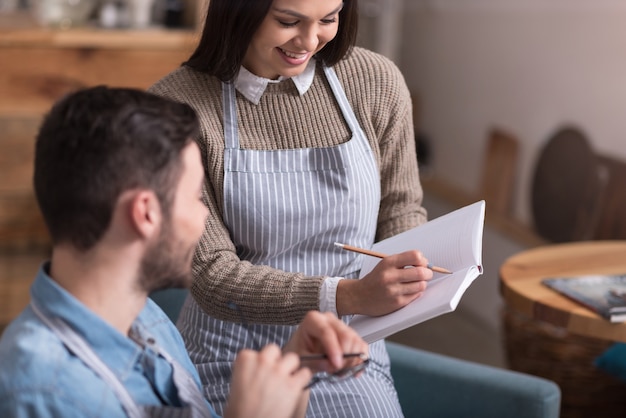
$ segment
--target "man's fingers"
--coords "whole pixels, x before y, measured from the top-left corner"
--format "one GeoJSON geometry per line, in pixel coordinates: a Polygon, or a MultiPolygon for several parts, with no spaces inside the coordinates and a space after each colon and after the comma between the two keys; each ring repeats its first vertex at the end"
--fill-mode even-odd
{"type": "Polygon", "coordinates": [[[331,364],[336,368],[345,367],[346,363],[351,363],[355,362],[355,358],[347,359],[343,357],[343,353],[363,353],[368,356],[368,346],[353,329],[330,313],[323,314],[327,325],[327,329],[320,338],[324,351],[329,357],[331,364]]]}

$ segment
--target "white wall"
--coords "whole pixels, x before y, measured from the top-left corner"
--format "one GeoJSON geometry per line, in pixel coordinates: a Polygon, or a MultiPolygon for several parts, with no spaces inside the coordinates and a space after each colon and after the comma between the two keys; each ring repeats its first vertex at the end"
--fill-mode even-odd
{"type": "Polygon", "coordinates": [[[495,125],[510,130],[521,142],[516,199],[516,215],[523,221],[530,222],[528,194],[535,158],[544,141],[563,123],[574,123],[586,132],[598,152],[616,155],[626,159],[626,3],[601,0],[405,0],[405,10],[398,55],[393,57],[403,72],[410,88],[419,94],[421,105],[420,125],[432,142],[435,174],[471,192],[478,187],[484,143],[488,129],[495,125]]]}

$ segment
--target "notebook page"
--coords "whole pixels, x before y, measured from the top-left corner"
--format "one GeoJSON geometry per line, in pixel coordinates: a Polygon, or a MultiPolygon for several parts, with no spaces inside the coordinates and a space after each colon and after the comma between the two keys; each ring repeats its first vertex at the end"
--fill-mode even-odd
{"type": "MultiPolygon", "coordinates": [[[[441,216],[417,227],[374,244],[373,250],[387,254],[394,254],[413,249],[418,249],[427,257],[430,263],[447,269],[453,272],[471,266],[482,266],[482,238],[484,219],[485,201],[480,201],[441,216]]],[[[374,257],[364,256],[360,277],[369,273],[380,260],[374,257]]]]}
{"type": "Polygon", "coordinates": [[[360,315],[355,315],[349,324],[366,342],[371,343],[400,331],[411,326],[455,310],[463,294],[469,286],[480,274],[476,265],[468,268],[457,271],[441,280],[431,281],[422,297],[400,309],[387,315],[376,317],[371,317],[360,315]]]}
{"type": "MultiPolygon", "coordinates": [[[[372,249],[385,254],[393,254],[411,249],[419,249],[426,255],[432,264],[449,269],[454,273],[448,275],[435,272],[423,295],[403,308],[389,314],[377,317],[370,317],[362,315],[355,315],[350,322],[350,326],[354,328],[366,341],[371,343],[408,327],[455,310],[463,294],[475,279],[482,274],[482,237],[484,221],[485,201],[481,201],[449,213],[411,230],[375,244],[372,249]]],[[[364,263],[360,274],[361,278],[370,271],[380,260],[373,257],[365,256],[364,263]]]]}

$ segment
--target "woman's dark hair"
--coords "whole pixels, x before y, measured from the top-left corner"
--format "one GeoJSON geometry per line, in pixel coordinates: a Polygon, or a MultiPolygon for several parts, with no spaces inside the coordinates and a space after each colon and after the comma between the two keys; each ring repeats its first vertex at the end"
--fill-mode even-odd
{"type": "MultiPolygon", "coordinates": [[[[238,72],[251,40],[269,11],[273,0],[210,0],[200,41],[196,49],[188,60],[183,64],[198,71],[207,73],[216,77],[225,82],[233,80],[238,72]]],[[[356,41],[358,27],[357,0],[344,0],[343,7],[339,14],[339,25],[336,37],[326,45],[315,57],[328,66],[332,66],[349,53],[356,41]]]]}
{"type": "Polygon", "coordinates": [[[135,89],[116,89],[100,86],[72,93],[55,104],[45,118],[36,139],[35,154],[34,189],[43,216],[54,244],[67,243],[86,251],[99,241],[109,226],[117,200],[124,191],[136,188],[152,189],[158,197],[165,216],[169,216],[178,180],[182,171],[181,151],[199,134],[199,124],[195,113],[191,107],[135,89]]]}

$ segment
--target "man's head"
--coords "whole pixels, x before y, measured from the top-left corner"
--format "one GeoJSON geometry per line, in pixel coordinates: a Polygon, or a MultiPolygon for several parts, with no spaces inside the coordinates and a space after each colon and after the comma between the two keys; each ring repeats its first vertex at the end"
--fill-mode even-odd
{"type": "MultiPolygon", "coordinates": [[[[55,104],[44,120],[36,141],[34,184],[36,196],[54,246],[63,245],[85,252],[93,248],[104,236],[109,229],[121,197],[141,190],[153,196],[162,222],[159,223],[160,242],[152,242],[150,251],[174,245],[177,236],[174,211],[183,179],[189,180],[188,166],[192,165],[200,179],[200,188],[203,174],[197,149],[192,139],[198,135],[199,125],[196,115],[190,107],[139,90],[104,87],[100,86],[79,91],[64,98],[55,104]]],[[[145,260],[142,270],[146,273],[155,271],[151,260],[145,260]]],[[[195,190],[191,199],[199,203],[199,190],[195,190]]],[[[158,270],[163,271],[164,259],[162,253],[158,270]]]]}

